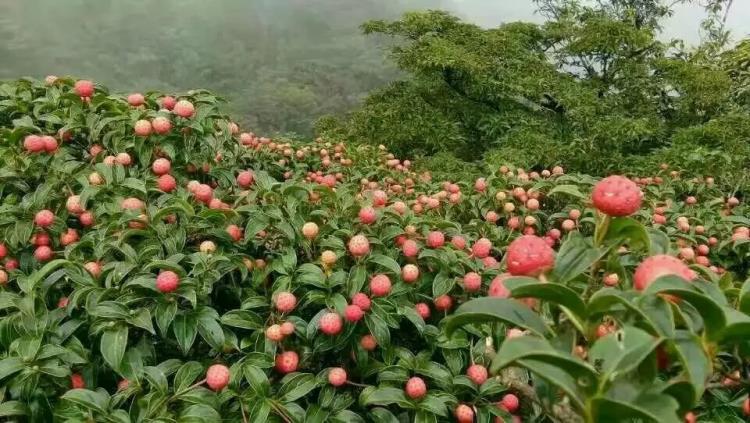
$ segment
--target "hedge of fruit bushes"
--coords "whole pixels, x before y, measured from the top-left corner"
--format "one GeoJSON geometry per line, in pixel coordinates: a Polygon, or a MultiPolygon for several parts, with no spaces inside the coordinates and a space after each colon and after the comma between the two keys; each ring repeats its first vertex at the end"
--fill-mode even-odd
{"type": "Polygon", "coordinates": [[[488,422],[741,421],[750,411],[747,397],[750,311],[748,208],[730,192],[720,192],[710,175],[686,176],[666,164],[649,174],[601,178],[565,174],[563,167],[523,171],[499,163],[478,181],[442,181],[381,149],[352,148],[336,140],[273,140],[245,132],[220,111],[222,101],[207,91],[116,95],[89,81],[50,77],[43,81],[24,79],[0,84],[0,416],[11,421],[119,422],[488,422]]]}

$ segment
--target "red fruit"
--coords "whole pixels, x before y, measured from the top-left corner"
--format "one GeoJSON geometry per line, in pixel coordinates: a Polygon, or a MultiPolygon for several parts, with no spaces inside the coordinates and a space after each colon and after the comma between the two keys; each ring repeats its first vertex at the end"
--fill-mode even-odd
{"type": "Polygon", "coordinates": [[[172,125],[168,118],[162,116],[158,116],[151,121],[151,125],[155,133],[161,135],[167,134],[171,131],[172,125]]]}
{"type": "Polygon", "coordinates": [[[213,192],[212,188],[208,185],[204,184],[198,184],[195,188],[193,193],[198,200],[202,202],[207,203],[213,198],[213,192]]]}
{"type": "Polygon", "coordinates": [[[419,399],[425,396],[427,391],[426,385],[423,379],[415,376],[410,378],[407,382],[405,386],[405,391],[407,396],[412,399],[419,399]]]}
{"type": "Polygon", "coordinates": [[[439,311],[446,311],[450,309],[452,307],[453,301],[452,297],[446,294],[447,295],[442,295],[438,297],[434,300],[435,308],[439,311]]]}
{"type": "Polygon", "coordinates": [[[377,275],[373,276],[370,282],[370,289],[372,296],[376,297],[385,296],[389,294],[391,289],[391,282],[387,275],[381,274],[377,275]]]}
{"type": "Polygon", "coordinates": [[[49,246],[40,246],[35,249],[34,254],[35,259],[40,262],[45,262],[51,259],[53,255],[53,252],[49,246]]]}
{"type": "Polygon", "coordinates": [[[82,376],[83,375],[81,375],[77,373],[73,373],[72,375],[71,373],[70,380],[72,389],[84,389],[85,387],[85,382],[82,376]]]}
{"type": "Polygon", "coordinates": [[[371,299],[365,294],[360,292],[353,295],[352,300],[352,304],[357,306],[363,311],[369,311],[371,304],[371,299]]]}
{"type": "Polygon", "coordinates": [[[81,214],[84,210],[81,204],[79,195],[72,195],[67,198],[66,203],[66,208],[70,214],[81,214]]]}
{"type": "Polygon", "coordinates": [[[364,317],[364,311],[357,305],[352,304],[345,307],[344,313],[346,320],[350,322],[356,322],[360,320],[364,317]]]}
{"type": "Polygon", "coordinates": [[[93,262],[88,262],[84,264],[84,268],[95,278],[99,277],[102,271],[102,267],[100,263],[99,262],[91,261],[93,262]]]}
{"type": "Polygon", "coordinates": [[[376,211],[371,207],[365,207],[361,209],[358,214],[359,219],[362,224],[366,224],[368,225],[373,223],[376,221],[377,217],[376,211]]]}
{"type": "Polygon", "coordinates": [[[361,257],[369,253],[370,247],[368,239],[363,235],[354,235],[350,240],[348,244],[348,248],[350,253],[355,257],[361,257]]]}
{"type": "Polygon", "coordinates": [[[536,276],[549,269],[554,265],[555,255],[554,250],[549,246],[545,242],[542,238],[532,235],[525,235],[516,239],[508,246],[506,254],[506,260],[508,272],[512,275],[536,276]]]}
{"type": "Polygon", "coordinates": [[[419,269],[416,265],[412,264],[405,264],[402,269],[401,275],[404,282],[409,283],[415,282],[419,276],[419,269]]]}
{"type": "Polygon", "coordinates": [[[57,305],[58,308],[65,308],[68,306],[69,302],[69,298],[64,296],[59,298],[57,305]]]}
{"type": "Polygon", "coordinates": [[[150,135],[152,130],[152,125],[150,121],[143,119],[135,122],[134,127],[134,131],[137,136],[146,137],[150,135]]]}
{"type": "Polygon", "coordinates": [[[404,241],[402,247],[402,251],[405,257],[416,257],[419,252],[419,247],[417,243],[413,240],[408,239],[404,241]]]}
{"type": "Polygon", "coordinates": [[[178,288],[180,280],[177,274],[172,271],[167,270],[160,272],[156,279],[156,287],[160,292],[165,293],[169,293],[174,291],[178,288]]]}
{"type": "Polygon", "coordinates": [[[80,214],[79,219],[80,223],[85,227],[87,227],[92,226],[95,222],[95,221],[93,213],[89,212],[84,212],[80,214]]]}
{"type": "Polygon", "coordinates": [[[171,169],[171,164],[169,160],[164,158],[159,158],[154,161],[152,165],[152,169],[153,173],[159,176],[164,175],[169,173],[171,169]]]}
{"type": "Polygon", "coordinates": [[[483,366],[479,364],[472,364],[467,370],[467,377],[473,382],[478,385],[482,384],[486,381],[488,377],[488,373],[487,369],[483,366]]]}
{"type": "Polygon", "coordinates": [[[667,255],[656,255],[647,258],[641,262],[635,271],[633,279],[634,283],[634,288],[639,291],[643,290],[655,280],[662,276],[673,275],[680,277],[688,281],[695,279],[695,272],[677,258],[667,255]]]}
{"type": "Polygon", "coordinates": [[[52,211],[46,209],[40,211],[36,213],[34,220],[35,224],[41,227],[47,227],[51,226],[54,221],[54,215],[52,211]]]}
{"type": "Polygon", "coordinates": [[[224,365],[220,364],[214,364],[207,369],[206,376],[206,383],[211,389],[215,391],[219,391],[228,385],[230,378],[230,371],[228,367],[224,365]]]}
{"type": "Polygon", "coordinates": [[[231,237],[233,241],[238,242],[243,238],[243,230],[236,225],[232,224],[226,228],[227,235],[228,233],[230,237],[231,237]]]}
{"type": "Polygon", "coordinates": [[[610,273],[606,275],[605,276],[603,280],[604,285],[611,287],[616,286],[619,282],[619,277],[617,273],[610,273]]]}
{"type": "Polygon", "coordinates": [[[415,304],[415,309],[420,316],[425,320],[429,318],[431,314],[431,312],[428,304],[424,303],[419,303],[415,304]]]}
{"type": "Polygon", "coordinates": [[[277,310],[283,313],[287,313],[293,311],[296,305],[296,297],[290,292],[281,292],[276,295],[275,302],[275,306],[277,310]]]}
{"type": "Polygon", "coordinates": [[[248,188],[253,183],[254,177],[253,171],[248,170],[244,170],[246,171],[241,171],[238,175],[236,179],[237,184],[242,188],[248,188]]]}
{"type": "Polygon", "coordinates": [[[281,332],[284,336],[288,336],[294,334],[295,330],[295,328],[294,324],[288,321],[281,324],[280,327],[281,332]]]}
{"type": "Polygon", "coordinates": [[[481,259],[489,256],[492,246],[492,244],[490,240],[486,238],[481,238],[476,241],[472,247],[472,254],[476,257],[481,259]]]}
{"type": "Polygon", "coordinates": [[[687,412],[684,416],[684,422],[687,423],[696,423],[697,419],[694,413],[692,412],[687,412]]]}
{"type": "Polygon", "coordinates": [[[157,180],[157,185],[159,190],[169,193],[176,189],[177,183],[175,179],[172,175],[166,174],[160,176],[157,180]]]}
{"type": "Polygon", "coordinates": [[[71,228],[68,228],[65,233],[62,234],[60,238],[60,242],[62,246],[67,246],[74,243],[74,242],[78,241],[79,237],[78,234],[76,230],[71,228]]]}
{"type": "Polygon", "coordinates": [[[428,247],[433,248],[439,248],[443,246],[445,241],[445,238],[443,233],[439,231],[433,231],[428,234],[426,242],[428,247]]]}
{"type": "Polygon", "coordinates": [[[19,264],[18,260],[13,258],[10,258],[6,260],[5,265],[6,270],[10,271],[14,270],[18,270],[19,264]]]}
{"type": "Polygon", "coordinates": [[[502,399],[499,406],[506,410],[510,413],[514,413],[518,410],[519,406],[519,400],[517,396],[513,394],[506,394],[502,399]]]}
{"type": "Polygon", "coordinates": [[[31,243],[36,246],[42,246],[44,245],[49,246],[51,242],[51,240],[48,234],[44,232],[41,232],[34,234],[31,239],[31,243]]]}
{"type": "Polygon", "coordinates": [[[74,86],[74,90],[76,94],[80,97],[91,97],[94,92],[94,85],[92,81],[86,80],[77,80],[74,86]]]}
{"type": "Polygon", "coordinates": [[[170,96],[166,96],[161,98],[161,106],[168,110],[172,110],[176,104],[176,100],[174,97],[170,96]]]}
{"type": "Polygon", "coordinates": [[[45,145],[43,140],[40,136],[34,135],[29,135],[24,138],[23,146],[26,150],[33,153],[40,152],[45,150],[45,145]]]}
{"type": "Polygon", "coordinates": [[[328,380],[331,385],[335,387],[341,386],[345,384],[347,380],[347,373],[343,368],[337,367],[329,370],[328,376],[328,380]]]}
{"type": "Polygon", "coordinates": [[[459,404],[454,411],[454,414],[458,423],[473,423],[474,419],[474,413],[473,409],[469,406],[465,404],[459,404]]]}
{"type": "Polygon", "coordinates": [[[370,334],[363,336],[360,341],[360,344],[364,350],[369,351],[373,351],[377,346],[377,342],[375,338],[370,334]]]}
{"type": "Polygon", "coordinates": [[[128,104],[135,107],[143,105],[145,103],[145,99],[143,95],[139,93],[135,93],[128,95],[127,100],[128,104]]]}
{"type": "Polygon", "coordinates": [[[7,248],[4,243],[0,243],[0,259],[2,259],[6,257],[8,252],[7,248]]]}
{"type": "Polygon", "coordinates": [[[596,184],[592,192],[592,199],[595,207],[601,212],[610,216],[628,216],[638,211],[641,205],[643,194],[641,190],[636,183],[623,176],[614,175],[603,179],[596,184]]]}
{"type": "Polygon", "coordinates": [[[742,409],[745,416],[750,416],[750,396],[743,401],[742,409]]]}
{"type": "Polygon", "coordinates": [[[464,275],[463,280],[464,289],[469,292],[474,292],[478,291],[481,287],[482,282],[481,277],[478,273],[474,272],[470,272],[464,275]]]}
{"type": "Polygon", "coordinates": [[[174,105],[173,110],[175,114],[179,116],[184,118],[188,118],[192,117],[195,111],[194,105],[190,102],[186,100],[180,100],[174,105]]]}
{"type": "Polygon", "coordinates": [[[57,140],[54,137],[50,136],[45,136],[41,137],[44,147],[45,151],[50,153],[56,151],[58,146],[57,140]]]}
{"type": "Polygon", "coordinates": [[[466,246],[466,240],[462,236],[458,235],[451,237],[451,244],[456,248],[460,250],[463,250],[466,246]]]}
{"type": "Polygon", "coordinates": [[[128,379],[121,379],[118,383],[117,385],[118,391],[122,391],[128,389],[130,385],[130,383],[128,379]]]}
{"type": "Polygon", "coordinates": [[[296,371],[299,363],[299,358],[297,353],[293,351],[286,351],[276,356],[275,363],[275,367],[279,372],[284,374],[289,373],[296,371]]]}

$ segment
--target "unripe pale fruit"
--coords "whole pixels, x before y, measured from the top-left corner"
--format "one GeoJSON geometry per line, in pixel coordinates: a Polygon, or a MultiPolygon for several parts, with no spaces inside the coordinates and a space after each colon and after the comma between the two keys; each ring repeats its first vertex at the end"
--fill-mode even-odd
{"type": "Polygon", "coordinates": [[[120,153],[115,156],[115,162],[123,166],[128,166],[132,163],[132,159],[130,155],[127,153],[120,153]]]}
{"type": "Polygon", "coordinates": [[[281,292],[276,295],[274,303],[277,310],[283,313],[287,313],[292,311],[296,306],[296,297],[290,292],[281,292]]]}
{"type": "Polygon", "coordinates": [[[326,250],[321,253],[321,261],[324,265],[328,266],[332,266],[336,262],[337,258],[336,253],[330,250],[326,250]]]}
{"type": "Polygon", "coordinates": [[[202,253],[208,254],[212,253],[216,251],[216,244],[209,240],[205,240],[207,241],[204,241],[200,244],[199,249],[202,253]]]}
{"type": "Polygon", "coordinates": [[[313,222],[308,222],[304,224],[302,228],[302,232],[303,236],[309,240],[316,238],[319,232],[319,229],[317,224],[313,222]]]}
{"type": "Polygon", "coordinates": [[[99,277],[102,271],[102,267],[100,263],[93,261],[92,262],[88,262],[84,264],[84,268],[95,278],[99,277]]]}
{"type": "Polygon", "coordinates": [[[456,418],[457,423],[473,423],[474,419],[474,412],[472,408],[468,405],[464,404],[459,404],[454,411],[454,414],[456,418]]]}
{"type": "Polygon", "coordinates": [[[172,271],[167,270],[160,272],[156,279],[156,287],[160,292],[165,293],[169,293],[175,291],[178,287],[180,282],[179,277],[176,273],[172,271]]]}
{"type": "Polygon", "coordinates": [[[151,121],[151,125],[155,133],[161,135],[167,134],[171,131],[172,125],[168,118],[162,116],[158,116],[151,121]]]}
{"type": "Polygon", "coordinates": [[[403,266],[401,274],[404,282],[409,283],[415,282],[419,277],[419,269],[416,265],[412,264],[408,264],[403,266]]]}
{"type": "Polygon", "coordinates": [[[351,255],[355,257],[361,257],[369,253],[370,247],[368,239],[363,235],[354,235],[350,240],[348,244],[348,248],[351,255]]]}
{"type": "Polygon", "coordinates": [[[288,321],[287,322],[283,322],[280,326],[281,333],[285,336],[289,336],[295,333],[295,328],[294,324],[288,321]]]}
{"type": "Polygon", "coordinates": [[[92,172],[88,177],[89,184],[96,186],[100,185],[104,183],[104,181],[101,175],[97,172],[92,172]]]}
{"type": "Polygon", "coordinates": [[[214,364],[207,369],[206,376],[206,382],[209,387],[210,388],[215,391],[219,391],[228,385],[230,378],[230,371],[228,367],[224,365],[220,364],[214,364]]]}
{"type": "Polygon", "coordinates": [[[125,210],[138,211],[142,210],[144,207],[144,203],[138,198],[131,197],[124,199],[121,203],[121,208],[125,210]]]}
{"type": "Polygon", "coordinates": [[[146,137],[151,134],[152,128],[151,122],[147,120],[137,120],[134,125],[134,131],[137,136],[146,137]]]}

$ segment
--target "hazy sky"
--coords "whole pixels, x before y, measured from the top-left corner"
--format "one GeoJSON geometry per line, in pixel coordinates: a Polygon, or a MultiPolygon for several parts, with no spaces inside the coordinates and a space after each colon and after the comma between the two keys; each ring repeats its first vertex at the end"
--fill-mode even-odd
{"type": "MultiPolygon", "coordinates": [[[[483,26],[495,26],[501,22],[520,20],[528,20],[541,22],[541,17],[534,14],[535,6],[531,0],[453,0],[456,11],[483,26]]],[[[665,27],[665,37],[670,38],[682,38],[689,42],[695,43],[701,38],[698,29],[699,22],[705,17],[704,9],[699,5],[683,5],[676,7],[676,13],[668,22],[665,27]]],[[[728,26],[732,31],[734,40],[750,35],[750,0],[735,0],[728,19],[728,26]]]]}

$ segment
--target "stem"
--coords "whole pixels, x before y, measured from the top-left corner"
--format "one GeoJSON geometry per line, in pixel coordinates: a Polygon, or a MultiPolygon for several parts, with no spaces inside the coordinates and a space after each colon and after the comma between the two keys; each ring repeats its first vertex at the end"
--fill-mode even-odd
{"type": "MultiPolygon", "coordinates": [[[[605,214],[603,218],[598,222],[595,228],[594,245],[595,247],[599,247],[603,241],[608,229],[611,219],[611,217],[605,214]]],[[[596,214],[600,217],[602,215],[596,214]]]]}
{"type": "Polygon", "coordinates": [[[368,385],[352,382],[347,380],[346,383],[346,384],[357,387],[366,388],[370,385],[368,385]]]}

